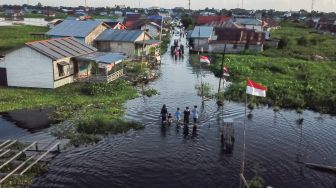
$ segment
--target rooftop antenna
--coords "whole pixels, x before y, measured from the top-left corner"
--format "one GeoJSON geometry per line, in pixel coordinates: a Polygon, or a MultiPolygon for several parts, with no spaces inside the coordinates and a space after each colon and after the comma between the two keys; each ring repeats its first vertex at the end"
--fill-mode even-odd
{"type": "Polygon", "coordinates": [[[189,0],[189,12],[191,9],[191,0],[189,0]]]}

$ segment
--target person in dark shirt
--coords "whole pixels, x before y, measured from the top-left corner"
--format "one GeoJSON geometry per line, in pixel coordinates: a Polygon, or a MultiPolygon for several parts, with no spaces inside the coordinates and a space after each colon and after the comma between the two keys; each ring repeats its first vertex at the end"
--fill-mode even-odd
{"type": "Polygon", "coordinates": [[[185,111],[184,109],[184,123],[185,125],[189,124],[189,120],[190,112],[189,107],[186,107],[185,111]]]}
{"type": "Polygon", "coordinates": [[[166,122],[167,116],[168,111],[167,110],[165,103],[162,107],[161,111],[160,115],[161,114],[162,119],[162,123],[166,122]]]}

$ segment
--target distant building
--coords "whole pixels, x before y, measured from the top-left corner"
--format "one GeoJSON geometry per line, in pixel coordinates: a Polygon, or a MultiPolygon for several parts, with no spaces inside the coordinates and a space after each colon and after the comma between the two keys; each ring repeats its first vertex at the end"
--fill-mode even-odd
{"type": "Polygon", "coordinates": [[[188,33],[187,37],[189,41],[190,46],[192,47],[192,51],[196,51],[213,52],[218,53],[223,52],[225,44],[226,46],[226,53],[239,53],[246,50],[257,51],[262,51],[264,42],[265,41],[265,37],[263,32],[258,32],[252,29],[240,28],[226,28],[224,27],[220,28],[216,28],[209,26],[196,26],[193,31],[189,32],[188,33]]]}
{"type": "Polygon", "coordinates": [[[210,41],[208,51],[211,52],[216,52],[218,53],[223,52],[225,44],[226,46],[226,53],[240,53],[246,50],[258,52],[263,51],[263,46],[265,39],[264,33],[262,32],[257,32],[254,30],[248,29],[242,28],[244,29],[234,28],[215,28],[214,33],[213,40],[210,41]]]}
{"type": "Polygon", "coordinates": [[[209,40],[210,42],[212,35],[213,37],[214,28],[210,26],[196,26],[193,31],[189,34],[188,39],[189,37],[189,44],[192,48],[193,51],[208,51],[209,44],[209,40]]]}

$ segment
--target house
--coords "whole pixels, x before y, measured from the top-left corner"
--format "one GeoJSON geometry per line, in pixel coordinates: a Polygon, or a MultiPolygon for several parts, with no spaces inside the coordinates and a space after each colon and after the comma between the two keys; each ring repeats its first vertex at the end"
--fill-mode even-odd
{"type": "Polygon", "coordinates": [[[47,36],[52,39],[56,38],[69,37],[74,37],[79,40],[89,45],[93,45],[93,42],[96,38],[98,36],[104,31],[109,28],[109,26],[100,21],[89,21],[69,20],[64,20],[63,22],[57,25],[46,33],[47,36]]]}
{"type": "Polygon", "coordinates": [[[55,39],[26,43],[25,45],[11,51],[5,55],[5,68],[7,75],[8,86],[23,87],[46,88],[56,88],[74,81],[75,65],[71,58],[76,56],[88,54],[96,51],[96,49],[81,42],[73,38],[61,38],[59,39],[55,39]]]}
{"type": "Polygon", "coordinates": [[[6,9],[4,13],[5,19],[8,20],[23,20],[24,12],[23,10],[17,9],[6,9]]]}
{"type": "Polygon", "coordinates": [[[210,40],[213,35],[214,28],[210,26],[196,26],[192,32],[187,36],[189,40],[189,44],[192,48],[192,51],[207,51],[208,49],[208,45],[210,40]]]}
{"type": "Polygon", "coordinates": [[[101,51],[106,52],[117,52],[126,54],[128,57],[133,58],[140,57],[143,51],[143,55],[148,55],[151,48],[158,47],[161,42],[157,40],[153,40],[151,36],[147,32],[140,30],[114,30],[110,29],[106,30],[95,40],[97,48],[101,51]]]}
{"type": "Polygon", "coordinates": [[[254,18],[244,17],[235,17],[234,20],[234,22],[239,24],[243,26],[247,29],[252,29],[257,31],[258,32],[262,32],[263,30],[262,21],[258,19],[254,18]]]}
{"type": "Polygon", "coordinates": [[[127,22],[128,28],[129,29],[136,30],[141,29],[139,30],[144,30],[153,37],[158,37],[161,31],[161,26],[154,22],[150,22],[146,20],[142,19],[139,20],[133,21],[134,22],[129,21],[127,22]]]}
{"type": "Polygon", "coordinates": [[[234,22],[233,19],[227,19],[229,20],[221,21],[216,21],[206,24],[206,26],[211,26],[215,28],[245,28],[245,27],[239,24],[234,22]]]}
{"type": "Polygon", "coordinates": [[[53,89],[76,81],[82,81],[107,82],[112,81],[124,73],[123,72],[122,67],[115,66],[125,57],[120,54],[97,52],[97,49],[86,44],[72,37],[68,37],[64,38],[52,39],[40,41],[30,42],[18,48],[12,50],[7,53],[4,58],[4,63],[0,65],[3,68],[0,68],[1,74],[0,78],[2,85],[18,87],[47,88],[53,89]],[[7,83],[2,83],[5,79],[7,83]]]}
{"type": "Polygon", "coordinates": [[[208,52],[215,52],[220,53],[224,51],[224,47],[226,46],[226,50],[225,48],[226,53],[239,53],[244,51],[247,50],[259,52],[263,50],[263,46],[265,39],[264,33],[260,32],[257,32],[254,30],[242,28],[215,28],[214,31],[214,35],[210,41],[209,42],[208,52]]]}
{"type": "Polygon", "coordinates": [[[324,32],[322,33],[328,32],[332,34],[335,34],[336,32],[336,18],[320,18],[316,25],[316,28],[318,32],[324,32]]]}
{"type": "Polygon", "coordinates": [[[204,25],[209,24],[215,22],[223,22],[228,20],[232,18],[228,16],[197,16],[196,19],[196,24],[199,25],[204,25]]]}
{"type": "Polygon", "coordinates": [[[107,25],[112,29],[119,29],[123,30],[128,28],[125,25],[118,21],[113,19],[95,19],[96,21],[100,21],[107,25]]]}

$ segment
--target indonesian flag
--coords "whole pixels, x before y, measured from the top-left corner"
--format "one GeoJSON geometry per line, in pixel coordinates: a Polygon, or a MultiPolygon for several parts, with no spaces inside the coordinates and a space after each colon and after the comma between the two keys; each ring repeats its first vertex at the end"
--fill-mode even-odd
{"type": "Polygon", "coordinates": [[[203,63],[210,64],[210,61],[208,57],[206,56],[200,56],[200,62],[203,63]]]}
{"type": "Polygon", "coordinates": [[[268,25],[266,21],[264,19],[262,22],[262,27],[264,28],[268,25]]]}
{"type": "Polygon", "coordinates": [[[259,84],[252,81],[252,80],[249,79],[248,78],[247,83],[246,93],[251,95],[263,97],[266,97],[266,94],[267,88],[259,84]]]}
{"type": "Polygon", "coordinates": [[[227,67],[228,66],[224,66],[223,71],[223,76],[231,76],[229,75],[229,71],[227,67]]]}

